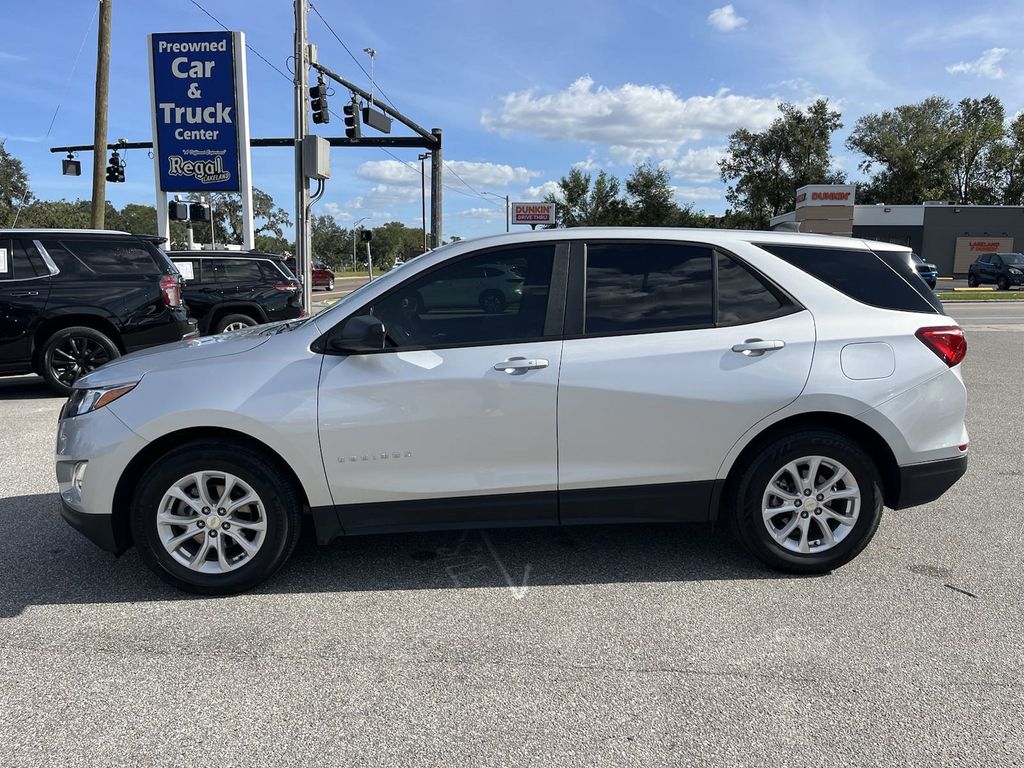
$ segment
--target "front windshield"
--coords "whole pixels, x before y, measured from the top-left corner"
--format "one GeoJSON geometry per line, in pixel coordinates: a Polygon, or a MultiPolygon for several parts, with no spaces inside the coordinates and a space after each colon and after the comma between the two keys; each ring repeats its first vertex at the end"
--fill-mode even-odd
{"type": "Polygon", "coordinates": [[[1024,255],[1015,253],[1013,254],[1003,254],[1002,259],[1005,264],[1015,266],[1024,265],[1024,255]]]}

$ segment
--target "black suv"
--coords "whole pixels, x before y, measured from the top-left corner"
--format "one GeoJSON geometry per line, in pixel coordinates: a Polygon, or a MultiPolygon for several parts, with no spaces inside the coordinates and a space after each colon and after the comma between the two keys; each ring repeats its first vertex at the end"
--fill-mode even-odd
{"type": "Polygon", "coordinates": [[[178,251],[167,254],[185,279],[184,298],[190,313],[197,321],[201,335],[220,333],[265,323],[293,319],[303,316],[301,289],[299,282],[284,264],[282,257],[268,253],[232,251],[178,251]]]}
{"type": "Polygon", "coordinates": [[[157,245],[161,240],[108,231],[43,229],[39,230],[0,230],[0,375],[40,374],[54,391],[67,395],[75,379],[121,354],[195,335],[195,323],[189,320],[181,295],[181,281],[178,272],[157,245]]]}
{"type": "Polygon", "coordinates": [[[1010,290],[1011,286],[1018,285],[1024,285],[1024,254],[1016,253],[990,253],[981,255],[969,268],[968,279],[968,286],[975,287],[983,283],[995,283],[1000,291],[1010,290]]]}

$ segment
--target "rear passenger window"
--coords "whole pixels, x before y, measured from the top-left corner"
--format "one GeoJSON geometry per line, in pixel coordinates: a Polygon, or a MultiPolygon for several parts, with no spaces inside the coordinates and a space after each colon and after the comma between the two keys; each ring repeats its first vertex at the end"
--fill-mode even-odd
{"type": "Polygon", "coordinates": [[[151,253],[141,245],[125,241],[105,240],[63,240],[63,245],[77,257],[79,261],[95,274],[117,276],[145,274],[150,275],[160,275],[162,271],[151,253]]]}
{"type": "Polygon", "coordinates": [[[937,307],[916,287],[915,282],[925,289],[925,285],[906,260],[893,256],[894,252],[883,252],[880,256],[868,250],[836,249],[770,244],[758,246],[779,257],[848,296],[867,305],[890,310],[932,313],[940,312],[941,304],[937,307]]]}
{"type": "Polygon", "coordinates": [[[676,244],[646,243],[595,243],[587,245],[586,268],[585,319],[584,330],[585,334],[635,333],[712,326],[713,319],[712,250],[705,247],[676,244]]]}
{"type": "MultiPolygon", "coordinates": [[[[262,282],[263,278],[259,265],[256,261],[239,259],[209,259],[203,267],[207,272],[212,273],[212,281],[232,284],[262,282]]],[[[207,273],[206,281],[211,281],[211,276],[207,273]]]]}
{"type": "Polygon", "coordinates": [[[795,310],[794,303],[778,290],[768,284],[745,265],[719,252],[716,256],[717,270],[718,304],[717,323],[723,325],[744,324],[757,322],[785,315],[795,310]]]}
{"type": "Polygon", "coordinates": [[[63,246],[61,242],[54,240],[41,240],[42,244],[57,268],[61,279],[89,279],[95,277],[94,273],[78,258],[63,246]]]}

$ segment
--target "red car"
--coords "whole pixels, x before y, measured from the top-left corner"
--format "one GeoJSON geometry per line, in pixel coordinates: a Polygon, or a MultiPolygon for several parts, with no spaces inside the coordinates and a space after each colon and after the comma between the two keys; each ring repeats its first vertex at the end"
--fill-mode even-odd
{"type": "MultiPolygon", "coordinates": [[[[335,275],[332,269],[327,265],[322,262],[314,261],[312,272],[312,290],[323,289],[330,291],[334,290],[335,284],[335,275]]],[[[293,274],[298,275],[295,258],[287,258],[286,263],[293,274]]],[[[299,278],[301,282],[301,276],[299,278]]]]}

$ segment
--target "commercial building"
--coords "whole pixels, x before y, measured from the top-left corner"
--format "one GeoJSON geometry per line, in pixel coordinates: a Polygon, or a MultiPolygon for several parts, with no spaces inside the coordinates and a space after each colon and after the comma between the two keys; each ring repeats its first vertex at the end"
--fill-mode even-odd
{"type": "Polygon", "coordinates": [[[963,277],[979,254],[987,252],[1011,252],[1024,248],[1024,206],[991,206],[926,203],[918,205],[855,205],[855,185],[809,185],[797,190],[794,210],[773,218],[771,224],[772,229],[798,227],[799,231],[851,236],[906,245],[927,260],[937,265],[940,275],[963,277]]]}

